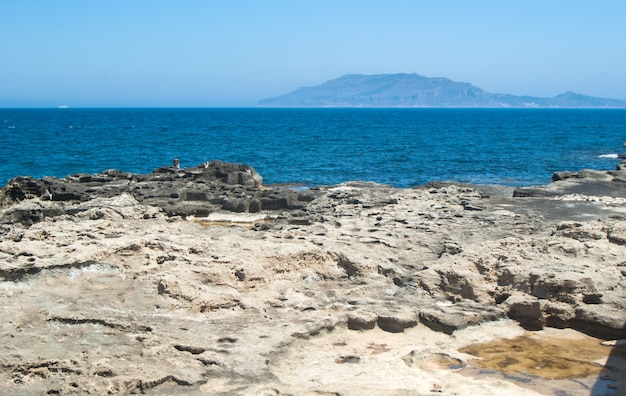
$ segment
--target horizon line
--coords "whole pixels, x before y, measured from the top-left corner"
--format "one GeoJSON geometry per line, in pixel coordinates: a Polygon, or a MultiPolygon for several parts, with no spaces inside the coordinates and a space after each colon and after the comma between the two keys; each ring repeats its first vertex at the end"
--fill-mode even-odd
{"type": "Polygon", "coordinates": [[[585,107],[539,106],[269,106],[265,105],[243,106],[171,106],[166,105],[162,106],[65,106],[61,107],[57,106],[0,106],[0,110],[56,110],[60,111],[90,109],[495,109],[500,109],[505,110],[509,109],[530,110],[575,110],[579,109],[588,110],[624,110],[626,107],[599,106],[585,107]]]}

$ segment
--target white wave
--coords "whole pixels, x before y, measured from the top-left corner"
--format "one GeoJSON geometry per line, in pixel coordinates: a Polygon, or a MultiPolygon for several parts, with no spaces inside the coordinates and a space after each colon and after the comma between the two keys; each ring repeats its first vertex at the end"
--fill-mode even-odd
{"type": "Polygon", "coordinates": [[[618,158],[618,154],[614,153],[616,154],[604,154],[597,156],[600,158],[618,158]]]}

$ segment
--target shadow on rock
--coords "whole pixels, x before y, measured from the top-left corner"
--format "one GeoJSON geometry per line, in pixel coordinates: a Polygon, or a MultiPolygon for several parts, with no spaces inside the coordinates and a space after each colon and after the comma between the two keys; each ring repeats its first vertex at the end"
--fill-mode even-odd
{"type": "MultiPolygon", "coordinates": [[[[595,383],[590,393],[591,396],[618,395],[626,395],[626,339],[620,339],[602,342],[604,344],[612,347],[611,351],[604,366],[604,370],[595,383]]],[[[626,332],[626,322],[623,328],[623,333],[626,332]]]]}

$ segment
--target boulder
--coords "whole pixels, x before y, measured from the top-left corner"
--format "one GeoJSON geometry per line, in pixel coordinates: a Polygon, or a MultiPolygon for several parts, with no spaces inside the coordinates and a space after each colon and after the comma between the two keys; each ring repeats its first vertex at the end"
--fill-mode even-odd
{"type": "Polygon", "coordinates": [[[555,195],[554,193],[538,188],[516,188],[513,193],[513,197],[527,198],[538,197],[550,197],[555,195]]]}
{"type": "Polygon", "coordinates": [[[197,177],[212,180],[210,179],[215,179],[229,185],[240,185],[258,187],[262,184],[262,177],[249,165],[225,162],[216,160],[202,164],[198,167],[202,172],[196,172],[197,177]]]}
{"type": "Polygon", "coordinates": [[[608,240],[612,243],[619,245],[626,245],[626,221],[621,221],[610,228],[607,233],[608,240]]]}
{"type": "Polygon", "coordinates": [[[555,172],[552,177],[552,181],[556,181],[565,180],[571,178],[578,177],[578,176],[575,172],[567,171],[558,171],[560,172],[555,172]]]}
{"type": "Polygon", "coordinates": [[[508,317],[519,322],[521,326],[528,330],[534,331],[543,329],[546,323],[541,304],[537,298],[523,293],[515,293],[507,298],[502,305],[505,309],[508,317]]]}
{"type": "Polygon", "coordinates": [[[248,212],[250,204],[248,200],[244,198],[244,199],[234,197],[225,199],[223,204],[222,209],[226,211],[241,213],[242,212],[248,212]]]}
{"type": "Polygon", "coordinates": [[[439,304],[420,310],[419,317],[420,322],[433,330],[451,334],[456,330],[462,329],[470,326],[492,321],[506,317],[504,310],[498,307],[493,307],[467,300],[453,304],[439,304]]]}
{"type": "Polygon", "coordinates": [[[575,308],[575,317],[570,320],[569,325],[573,328],[580,331],[599,338],[610,339],[616,339],[623,338],[626,334],[626,330],[625,326],[626,320],[626,313],[622,310],[617,310],[601,305],[587,305],[575,308]]]}
{"type": "Polygon", "coordinates": [[[373,329],[376,325],[378,318],[378,316],[374,313],[367,311],[357,310],[359,311],[349,312],[347,324],[350,330],[369,330],[373,329]]]}
{"type": "Polygon", "coordinates": [[[385,331],[393,333],[399,333],[408,328],[415,327],[418,323],[418,318],[416,313],[411,310],[390,310],[386,312],[378,315],[377,323],[379,328],[385,331]]]}

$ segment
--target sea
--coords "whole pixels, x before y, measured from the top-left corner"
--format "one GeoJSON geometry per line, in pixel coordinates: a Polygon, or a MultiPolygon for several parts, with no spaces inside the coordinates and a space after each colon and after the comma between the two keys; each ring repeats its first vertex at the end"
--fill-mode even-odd
{"type": "Polygon", "coordinates": [[[182,167],[198,166],[206,161],[217,160],[248,164],[260,172],[265,184],[282,184],[302,188],[323,185],[333,185],[348,181],[368,181],[400,187],[418,186],[433,181],[452,181],[469,183],[525,186],[547,184],[555,171],[590,169],[614,169],[619,162],[618,154],[626,151],[626,109],[547,109],[319,108],[313,109],[267,108],[39,108],[35,109],[0,109],[0,187],[16,176],[61,177],[77,173],[98,173],[110,168],[135,173],[149,173],[159,167],[172,165],[177,158],[182,167]]]}

